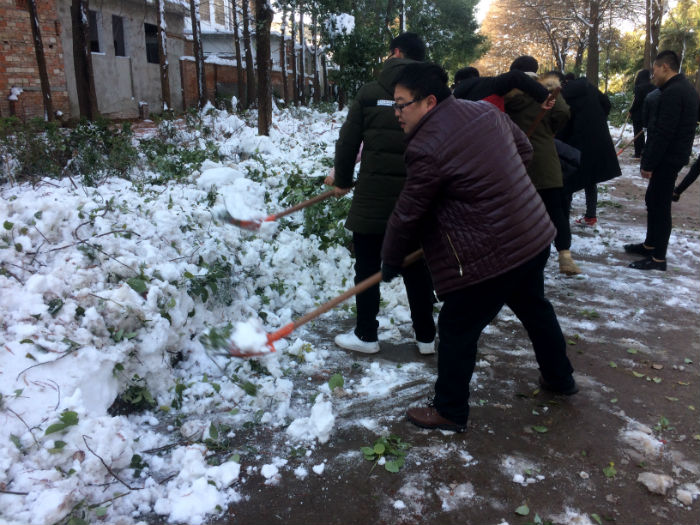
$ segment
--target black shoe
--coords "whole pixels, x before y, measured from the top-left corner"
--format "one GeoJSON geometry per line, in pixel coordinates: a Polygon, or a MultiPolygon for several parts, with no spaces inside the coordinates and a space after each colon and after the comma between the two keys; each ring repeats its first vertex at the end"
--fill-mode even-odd
{"type": "Polygon", "coordinates": [[[653,248],[648,248],[642,243],[638,243],[634,244],[625,244],[623,248],[625,252],[638,255],[647,256],[651,256],[652,252],[653,252],[653,248]]]}
{"type": "Polygon", "coordinates": [[[557,394],[565,395],[569,396],[578,393],[579,390],[575,381],[572,377],[573,384],[565,389],[555,388],[546,381],[540,375],[539,380],[540,387],[544,390],[557,394]]]}
{"type": "Polygon", "coordinates": [[[650,257],[649,258],[643,259],[633,262],[628,265],[630,268],[644,270],[653,270],[666,271],[667,267],[666,261],[657,261],[650,257]]]}

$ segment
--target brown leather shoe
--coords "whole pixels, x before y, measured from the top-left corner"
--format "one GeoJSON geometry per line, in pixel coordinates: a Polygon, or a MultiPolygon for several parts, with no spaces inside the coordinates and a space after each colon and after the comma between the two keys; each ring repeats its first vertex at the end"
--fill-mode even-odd
{"type": "Polygon", "coordinates": [[[440,415],[434,407],[413,407],[407,410],[407,418],[416,425],[423,428],[434,429],[439,429],[457,432],[462,432],[466,431],[466,423],[462,424],[458,424],[440,415]]]}

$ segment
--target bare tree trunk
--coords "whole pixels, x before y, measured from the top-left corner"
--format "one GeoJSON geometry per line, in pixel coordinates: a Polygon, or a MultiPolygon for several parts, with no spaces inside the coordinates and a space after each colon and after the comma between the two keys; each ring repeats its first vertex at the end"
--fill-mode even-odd
{"type": "Polygon", "coordinates": [[[250,17],[249,0],[242,0],[243,36],[243,41],[245,54],[246,68],[246,95],[246,107],[251,107],[255,102],[256,97],[255,74],[255,66],[252,54],[251,40],[250,35],[250,17]]]}
{"type": "Polygon", "coordinates": [[[644,69],[651,69],[653,61],[658,52],[658,48],[662,22],[663,13],[665,6],[665,0],[646,0],[645,9],[646,34],[644,52],[644,69]]]}
{"type": "Polygon", "coordinates": [[[234,44],[236,60],[237,82],[237,92],[239,100],[239,103],[245,105],[247,98],[247,94],[244,98],[244,91],[245,89],[243,81],[243,73],[242,58],[240,42],[240,28],[238,16],[238,8],[236,4],[236,0],[233,0],[232,12],[234,32],[234,44]]]}
{"type": "Polygon", "coordinates": [[[98,109],[89,43],[89,9],[88,0],[72,0],[71,9],[74,65],[75,69],[76,87],[79,103],[80,116],[93,121],[98,115],[98,109]]]}
{"type": "Polygon", "coordinates": [[[165,0],[156,0],[157,18],[157,28],[159,65],[163,108],[164,112],[172,109],[170,88],[169,79],[169,72],[167,52],[167,46],[166,25],[164,15],[164,10],[165,0]]]}
{"type": "Polygon", "coordinates": [[[258,135],[269,135],[272,118],[271,60],[270,28],[273,16],[273,12],[268,0],[255,0],[255,8],[257,62],[258,80],[257,84],[258,102],[258,135]]]}
{"type": "Polygon", "coordinates": [[[304,7],[303,0],[299,0],[299,42],[301,46],[299,60],[299,85],[298,89],[299,95],[299,100],[300,104],[304,105],[306,104],[305,81],[305,52],[306,48],[304,36],[303,9],[304,7]]]}
{"type": "Polygon", "coordinates": [[[36,57],[42,91],[44,110],[45,114],[44,118],[48,121],[54,121],[54,115],[52,103],[50,84],[47,71],[43,45],[37,14],[35,0],[27,0],[27,8],[29,13],[30,21],[34,43],[36,57]]]}
{"type": "Polygon", "coordinates": [[[321,55],[321,63],[323,75],[323,101],[330,101],[331,99],[328,81],[328,75],[326,59],[325,55],[321,55]]]}
{"type": "Polygon", "coordinates": [[[292,5],[291,16],[291,53],[292,75],[292,96],[291,98],[294,105],[298,105],[299,103],[297,76],[296,41],[296,26],[294,5],[292,5]]]}
{"type": "Polygon", "coordinates": [[[319,73],[318,62],[317,21],[317,16],[315,12],[312,16],[312,38],[313,60],[313,90],[314,88],[313,99],[314,103],[318,104],[321,99],[321,91],[319,73]]]}
{"type": "Polygon", "coordinates": [[[400,0],[401,2],[400,12],[399,17],[399,33],[403,33],[405,30],[405,0],[400,0]]]}
{"type": "Polygon", "coordinates": [[[200,8],[200,0],[190,0],[190,11],[193,40],[193,46],[198,92],[198,108],[203,108],[206,103],[206,89],[204,71],[204,61],[201,41],[200,8]]]}
{"type": "Polygon", "coordinates": [[[600,10],[599,0],[590,0],[589,9],[589,17],[588,44],[587,49],[588,51],[586,69],[586,77],[593,85],[598,86],[599,64],[599,52],[600,10]]]}
{"type": "Polygon", "coordinates": [[[287,6],[284,4],[282,11],[281,33],[280,52],[280,59],[283,93],[283,98],[286,104],[289,100],[288,83],[286,65],[286,54],[287,56],[285,39],[286,33],[286,28],[287,6]]]}

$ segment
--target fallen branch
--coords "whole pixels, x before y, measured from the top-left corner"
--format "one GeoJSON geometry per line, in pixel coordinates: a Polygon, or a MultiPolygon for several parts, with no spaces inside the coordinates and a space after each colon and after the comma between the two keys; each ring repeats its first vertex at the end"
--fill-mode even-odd
{"type": "Polygon", "coordinates": [[[27,492],[22,492],[12,491],[1,489],[0,488],[0,493],[4,494],[15,495],[22,495],[24,496],[30,494],[27,492]]]}
{"type": "Polygon", "coordinates": [[[55,359],[32,365],[24,369],[16,376],[16,380],[19,380],[20,376],[29,370],[36,367],[47,364],[53,363],[76,351],[72,349],[67,351],[55,359]]]}
{"type": "Polygon", "coordinates": [[[106,463],[103,458],[96,454],[90,447],[87,442],[88,435],[82,435],[86,447],[94,456],[98,458],[110,475],[111,475],[119,482],[123,485],[129,490],[140,490],[144,487],[132,487],[121,479],[106,463]]]}
{"type": "Polygon", "coordinates": [[[28,430],[34,441],[37,446],[41,446],[40,445],[33,433],[31,428],[17,412],[8,407],[4,407],[21,421],[26,427],[28,430]]]}

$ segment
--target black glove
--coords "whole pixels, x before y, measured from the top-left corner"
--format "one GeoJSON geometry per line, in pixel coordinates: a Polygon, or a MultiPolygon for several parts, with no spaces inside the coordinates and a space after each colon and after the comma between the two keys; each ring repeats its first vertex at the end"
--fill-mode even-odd
{"type": "Polygon", "coordinates": [[[382,263],[381,270],[382,277],[382,281],[389,282],[401,273],[401,267],[391,265],[386,263],[382,263]]]}
{"type": "Polygon", "coordinates": [[[677,202],[679,201],[680,195],[677,188],[676,187],[673,191],[672,196],[672,201],[677,202]]]}

